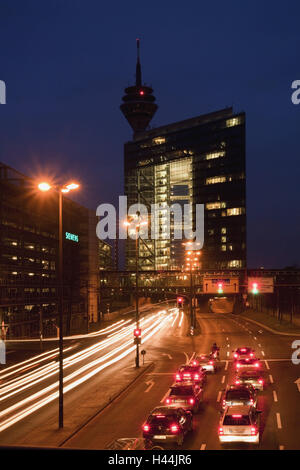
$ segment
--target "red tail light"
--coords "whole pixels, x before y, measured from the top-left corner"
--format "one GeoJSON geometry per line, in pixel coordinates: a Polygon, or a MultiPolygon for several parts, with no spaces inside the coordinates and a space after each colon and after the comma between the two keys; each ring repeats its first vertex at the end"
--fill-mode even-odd
{"type": "Polygon", "coordinates": [[[237,362],[236,368],[239,368],[240,366],[239,362],[238,364],[237,362]]]}
{"type": "Polygon", "coordinates": [[[253,357],[255,355],[252,353],[250,353],[250,357],[253,357]]]}
{"type": "Polygon", "coordinates": [[[209,364],[212,365],[213,363],[213,361],[209,361],[209,364]]]}
{"type": "Polygon", "coordinates": [[[199,379],[199,375],[197,374],[195,374],[194,377],[195,380],[198,380],[199,379]]]}
{"type": "Polygon", "coordinates": [[[180,380],[180,375],[178,374],[176,374],[176,380],[180,380]]]}
{"type": "Polygon", "coordinates": [[[173,433],[177,433],[179,429],[179,428],[177,424],[173,424],[172,426],[171,424],[171,432],[173,433]]]}
{"type": "Polygon", "coordinates": [[[251,435],[256,435],[257,433],[258,432],[256,427],[251,427],[251,435]]]}
{"type": "Polygon", "coordinates": [[[171,401],[169,398],[166,398],[166,402],[168,405],[171,401]]]}
{"type": "Polygon", "coordinates": [[[253,399],[250,399],[250,405],[253,405],[254,402],[253,399]]]}
{"type": "Polygon", "coordinates": [[[236,380],[235,383],[236,385],[240,384],[240,380],[236,380]]]}
{"type": "Polygon", "coordinates": [[[190,404],[194,404],[195,400],[192,398],[190,398],[189,401],[190,404]]]}
{"type": "Polygon", "coordinates": [[[193,361],[193,365],[198,365],[198,362],[197,361],[193,361]]]}
{"type": "Polygon", "coordinates": [[[236,354],[235,352],[234,357],[237,358],[238,356],[237,352],[236,354]]]}
{"type": "Polygon", "coordinates": [[[258,380],[259,384],[263,384],[264,383],[263,379],[260,379],[258,380]]]}
{"type": "Polygon", "coordinates": [[[259,363],[257,363],[259,362],[255,363],[255,367],[259,368],[257,367],[259,367],[259,363]]]}
{"type": "Polygon", "coordinates": [[[238,414],[234,414],[236,415],[232,415],[232,417],[237,419],[242,417],[242,415],[238,414]]]}
{"type": "Polygon", "coordinates": [[[143,431],[145,432],[149,432],[150,430],[150,426],[148,424],[144,424],[146,425],[143,425],[143,431]]]}
{"type": "Polygon", "coordinates": [[[223,399],[222,404],[223,407],[225,407],[226,403],[225,399],[223,399]]]}
{"type": "Polygon", "coordinates": [[[224,433],[223,428],[221,427],[218,428],[218,433],[219,435],[223,435],[224,433]]]}

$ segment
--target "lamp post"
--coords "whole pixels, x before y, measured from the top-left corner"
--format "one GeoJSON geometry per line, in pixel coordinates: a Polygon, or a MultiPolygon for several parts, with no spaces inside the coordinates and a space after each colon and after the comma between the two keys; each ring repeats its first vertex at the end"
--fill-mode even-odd
{"type": "Polygon", "coordinates": [[[190,311],[191,325],[191,329],[194,329],[196,325],[195,326],[196,321],[195,314],[195,296],[194,292],[193,273],[199,266],[199,257],[202,253],[196,248],[195,250],[194,242],[188,241],[182,244],[186,247],[185,261],[186,265],[185,270],[190,272],[190,311]]]}
{"type": "MultiPolygon", "coordinates": [[[[137,212],[135,216],[129,217],[127,221],[124,222],[124,225],[128,227],[132,224],[134,224],[135,232],[135,246],[136,268],[136,325],[136,330],[140,329],[139,322],[139,278],[138,280],[139,274],[139,250],[140,242],[139,244],[140,238],[140,227],[148,225],[148,221],[142,221],[140,216],[140,212],[137,212]]],[[[136,353],[135,362],[136,368],[139,368],[139,342],[137,337],[136,340],[136,353]]]]}
{"type": "MultiPolygon", "coordinates": [[[[59,199],[59,209],[58,213],[59,219],[59,227],[58,231],[59,239],[59,251],[58,255],[59,261],[58,260],[59,266],[59,276],[58,274],[59,282],[59,286],[58,288],[59,292],[58,299],[59,321],[59,428],[63,428],[63,238],[62,234],[63,218],[63,193],[67,193],[72,190],[76,189],[80,186],[76,183],[71,183],[66,185],[60,186],[52,186],[58,191],[59,199]]],[[[52,187],[51,185],[45,182],[43,182],[38,185],[38,187],[41,191],[45,192],[49,191],[52,187]]]]}

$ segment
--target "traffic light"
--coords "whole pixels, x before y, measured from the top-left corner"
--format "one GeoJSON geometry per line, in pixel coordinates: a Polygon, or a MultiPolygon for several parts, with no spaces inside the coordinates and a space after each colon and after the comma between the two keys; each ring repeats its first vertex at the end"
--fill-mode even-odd
{"type": "Polygon", "coordinates": [[[141,344],[141,328],[135,328],[134,331],[134,344],[139,345],[137,344],[141,344]]]}
{"type": "Polygon", "coordinates": [[[223,292],[223,284],[224,283],[220,282],[218,284],[218,294],[222,294],[223,292]]]}
{"type": "Polygon", "coordinates": [[[134,337],[141,337],[141,328],[135,328],[134,331],[134,337]]]}
{"type": "Polygon", "coordinates": [[[183,298],[181,297],[177,297],[177,307],[182,307],[183,303],[183,298]]]}
{"type": "Polygon", "coordinates": [[[259,292],[258,288],[258,284],[257,282],[253,282],[251,288],[252,295],[253,294],[258,294],[259,292]]]}

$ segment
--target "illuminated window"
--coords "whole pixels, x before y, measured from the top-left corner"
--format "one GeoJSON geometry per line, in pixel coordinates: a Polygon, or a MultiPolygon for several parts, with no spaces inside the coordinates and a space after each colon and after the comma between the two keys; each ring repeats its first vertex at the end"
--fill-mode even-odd
{"type": "Polygon", "coordinates": [[[226,176],[214,176],[216,177],[211,177],[206,179],[206,183],[207,185],[211,184],[215,184],[227,182],[225,181],[227,180],[226,176]]]}
{"type": "Polygon", "coordinates": [[[222,251],[226,251],[226,245],[222,245],[221,248],[222,251]]]}
{"type": "Polygon", "coordinates": [[[231,216],[240,215],[244,213],[245,211],[245,209],[240,207],[238,208],[233,208],[227,209],[227,216],[231,216]]]}
{"type": "Polygon", "coordinates": [[[224,234],[228,233],[227,232],[227,231],[226,227],[222,227],[221,229],[221,233],[224,234]]]}
{"type": "Polygon", "coordinates": [[[232,260],[228,262],[228,266],[229,268],[233,267],[234,268],[238,268],[242,267],[242,260],[232,260]]]}
{"type": "Polygon", "coordinates": [[[227,237],[226,236],[222,236],[221,239],[222,243],[226,243],[227,239],[227,237]]]}
{"type": "Polygon", "coordinates": [[[233,245],[228,245],[228,247],[229,251],[233,251],[233,245]]]}
{"type": "Polygon", "coordinates": [[[163,137],[158,137],[153,139],[153,143],[159,145],[165,143],[166,139],[163,137]]]}
{"type": "Polygon", "coordinates": [[[220,152],[215,152],[209,153],[205,155],[205,159],[208,160],[214,159],[218,158],[223,157],[225,156],[225,152],[223,151],[218,151],[220,152]]]}
{"type": "Polygon", "coordinates": [[[235,118],[233,118],[226,121],[226,127],[231,127],[239,125],[241,123],[241,119],[237,117],[235,118]]]}
{"type": "Polygon", "coordinates": [[[206,205],[206,209],[209,210],[225,208],[226,206],[226,202],[215,202],[211,203],[207,203],[206,205]]]}

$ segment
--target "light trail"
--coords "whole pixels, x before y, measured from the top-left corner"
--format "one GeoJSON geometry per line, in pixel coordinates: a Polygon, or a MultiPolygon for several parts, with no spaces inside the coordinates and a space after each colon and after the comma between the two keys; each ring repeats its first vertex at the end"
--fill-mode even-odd
{"type": "MultiPolygon", "coordinates": [[[[127,349],[112,359],[97,367],[82,377],[69,384],[64,387],[64,393],[65,393],[75,388],[84,382],[85,382],[102,370],[119,361],[135,350],[135,345],[131,346],[128,345],[133,343],[131,339],[121,346],[108,353],[104,356],[86,365],[64,378],[64,383],[66,383],[80,374],[84,371],[106,360],[113,356],[122,349],[127,348],[127,349]]],[[[5,420],[0,426],[0,432],[4,431],[4,430],[38,410],[58,397],[58,390],[43,399],[5,420]]],[[[168,322],[169,322],[172,316],[170,314],[161,321],[161,312],[159,312],[154,318],[158,316],[157,320],[145,330],[145,336],[142,341],[142,344],[148,340],[168,322]]],[[[52,390],[59,385],[57,381],[55,383],[22,401],[20,407],[30,401],[31,401],[52,390]]],[[[4,412],[4,415],[14,410],[18,404],[14,405],[4,412]]]]}

